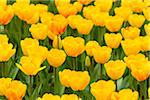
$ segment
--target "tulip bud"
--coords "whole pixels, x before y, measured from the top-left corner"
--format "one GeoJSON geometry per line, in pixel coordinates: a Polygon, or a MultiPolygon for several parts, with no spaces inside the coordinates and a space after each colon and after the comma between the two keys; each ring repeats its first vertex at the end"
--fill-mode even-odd
{"type": "Polygon", "coordinates": [[[85,65],[86,67],[90,67],[91,65],[91,61],[89,56],[86,56],[85,61],[85,65]]]}
{"type": "Polygon", "coordinates": [[[59,49],[57,48],[61,49],[62,47],[62,41],[60,35],[57,36],[57,34],[54,38],[53,43],[53,47],[59,49]]]}

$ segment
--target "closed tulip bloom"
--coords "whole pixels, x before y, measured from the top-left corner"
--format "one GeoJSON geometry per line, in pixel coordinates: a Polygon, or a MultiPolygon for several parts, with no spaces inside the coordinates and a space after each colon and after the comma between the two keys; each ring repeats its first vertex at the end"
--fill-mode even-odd
{"type": "Polygon", "coordinates": [[[65,61],[66,59],[66,55],[64,51],[62,50],[56,49],[52,49],[48,52],[47,57],[48,63],[52,66],[57,68],[58,67],[62,65],[65,61]]]}
{"type": "Polygon", "coordinates": [[[87,55],[92,56],[93,56],[93,49],[97,49],[95,48],[99,47],[99,43],[96,41],[88,41],[85,47],[85,48],[87,55]]]}
{"type": "Polygon", "coordinates": [[[145,18],[143,15],[133,14],[129,16],[128,21],[131,26],[139,28],[144,24],[145,18]]]}
{"type": "Polygon", "coordinates": [[[144,27],[146,34],[146,35],[150,36],[150,24],[145,24],[144,27]]]}
{"type": "Polygon", "coordinates": [[[40,14],[40,19],[42,23],[47,25],[51,22],[53,17],[54,17],[54,14],[50,12],[44,12],[44,14],[43,12],[41,16],[40,14]]]}
{"type": "Polygon", "coordinates": [[[74,2],[73,4],[76,8],[79,13],[82,9],[83,7],[83,5],[79,2],[74,2]]]}
{"type": "Polygon", "coordinates": [[[67,17],[71,15],[76,15],[78,11],[76,7],[72,4],[67,4],[64,6],[65,5],[61,5],[57,6],[57,7],[59,14],[64,15],[62,16],[67,17]],[[68,8],[69,8],[69,9],[68,10],[68,8]]]}
{"type": "Polygon", "coordinates": [[[8,99],[9,100],[22,100],[22,99],[25,95],[27,87],[27,86],[19,81],[13,80],[9,86],[9,89],[8,87],[5,95],[8,99]]]}
{"type": "Polygon", "coordinates": [[[0,85],[1,83],[0,88],[0,96],[4,96],[5,95],[7,90],[9,87],[11,83],[11,80],[13,79],[9,78],[0,78],[0,85]]]}
{"type": "Polygon", "coordinates": [[[32,24],[29,30],[30,31],[33,38],[39,40],[44,40],[47,36],[48,32],[48,28],[47,25],[40,23],[36,23],[38,24],[32,24]]]}
{"type": "Polygon", "coordinates": [[[90,77],[87,71],[81,72],[83,71],[73,71],[66,69],[61,72],[59,72],[59,75],[60,81],[63,85],[67,87],[70,87],[75,91],[81,90],[80,91],[85,89],[87,85],[88,85],[90,81],[90,77]]]}
{"type": "Polygon", "coordinates": [[[122,40],[121,44],[124,51],[127,56],[132,55],[138,54],[140,52],[141,48],[141,41],[138,39],[130,40],[132,39],[127,39],[123,41],[122,40]]]}
{"type": "Polygon", "coordinates": [[[1,12],[0,20],[0,24],[5,25],[6,25],[11,21],[14,16],[14,13],[12,9],[12,6],[9,5],[4,7],[0,6],[0,14],[1,12]]]}
{"type": "Polygon", "coordinates": [[[22,56],[20,62],[20,64],[15,63],[17,64],[16,65],[21,71],[27,75],[36,75],[37,73],[45,68],[46,68],[46,66],[42,67],[40,67],[41,63],[41,59],[33,57],[22,56]]]}
{"type": "Polygon", "coordinates": [[[80,23],[77,24],[77,29],[80,34],[87,35],[89,34],[93,27],[93,22],[91,20],[83,19],[82,19],[80,23]]]}
{"type": "Polygon", "coordinates": [[[104,64],[105,63],[110,59],[112,50],[111,48],[105,46],[101,47],[99,46],[98,48],[94,49],[93,50],[93,55],[94,59],[97,63],[104,64]]]}
{"type": "Polygon", "coordinates": [[[137,91],[133,91],[130,89],[122,89],[124,90],[120,90],[119,92],[113,92],[111,96],[111,100],[128,100],[126,99],[133,100],[138,100],[139,96],[138,92],[137,91]]]}
{"type": "Polygon", "coordinates": [[[107,33],[104,35],[105,41],[108,47],[113,48],[118,48],[122,40],[122,35],[120,33],[116,34],[112,33],[111,34],[107,33]]]}
{"type": "Polygon", "coordinates": [[[7,0],[1,0],[0,2],[0,6],[5,7],[7,4],[7,0]]]}
{"type": "Polygon", "coordinates": [[[127,56],[129,57],[124,57],[124,60],[127,65],[128,68],[131,69],[131,66],[134,65],[136,66],[138,63],[143,62],[147,62],[148,60],[149,59],[144,56],[146,55],[141,54],[140,52],[139,54],[133,55],[127,56]]]}
{"type": "Polygon", "coordinates": [[[145,61],[147,62],[139,62],[141,63],[131,65],[131,73],[134,78],[139,81],[143,81],[147,79],[150,75],[150,61],[145,61]]]}
{"type": "Polygon", "coordinates": [[[34,48],[39,46],[39,44],[38,40],[30,38],[25,38],[24,40],[20,40],[22,41],[20,42],[22,50],[24,55],[28,55],[28,51],[29,51],[34,48]]]}
{"type": "Polygon", "coordinates": [[[98,13],[92,14],[92,18],[91,18],[93,22],[96,26],[105,26],[105,22],[107,19],[109,15],[107,12],[100,12],[98,13]]]}
{"type": "Polygon", "coordinates": [[[7,36],[8,35],[0,34],[0,44],[3,44],[8,43],[8,39],[9,40],[7,36]]]}
{"type": "Polygon", "coordinates": [[[99,11],[105,12],[109,12],[112,7],[113,1],[114,0],[95,0],[94,5],[95,3],[95,7],[96,6],[101,10],[99,11]]]}
{"type": "Polygon", "coordinates": [[[105,65],[106,72],[109,77],[114,80],[117,80],[122,77],[124,73],[126,68],[126,64],[121,60],[117,60],[115,61],[110,61],[106,63],[105,63],[104,67],[105,65]]]}
{"type": "Polygon", "coordinates": [[[74,94],[64,94],[63,96],[62,94],[61,100],[79,100],[78,96],[74,94]]]}
{"type": "Polygon", "coordinates": [[[123,18],[124,18],[125,21],[127,21],[129,16],[132,14],[132,10],[130,8],[126,7],[116,7],[115,10],[115,15],[119,16],[123,18]]]}
{"type": "Polygon", "coordinates": [[[122,28],[121,30],[122,36],[123,34],[124,39],[134,39],[140,36],[140,29],[135,27],[129,26],[130,27],[122,28]]]}
{"type": "Polygon", "coordinates": [[[41,15],[46,12],[48,12],[48,6],[43,4],[36,4],[36,7],[38,11],[40,14],[41,15]]]}
{"type": "Polygon", "coordinates": [[[51,94],[45,93],[41,99],[40,97],[36,100],[61,100],[60,97],[61,96],[51,94]]]}
{"type": "Polygon", "coordinates": [[[97,100],[110,100],[111,94],[115,91],[116,87],[114,82],[111,80],[108,81],[102,80],[97,81],[99,82],[95,82],[91,84],[91,90],[90,90],[93,95],[96,99],[97,100]]]}
{"type": "Polygon", "coordinates": [[[144,51],[150,51],[150,36],[141,36],[137,39],[139,39],[140,42],[141,40],[141,50],[144,51]]]}
{"type": "Polygon", "coordinates": [[[146,7],[150,6],[150,0],[144,0],[144,2],[146,5],[146,7]]]}
{"type": "Polygon", "coordinates": [[[57,6],[62,5],[69,4],[71,0],[55,0],[55,5],[57,6]]]}
{"type": "Polygon", "coordinates": [[[81,22],[83,18],[82,16],[78,15],[72,15],[68,17],[68,22],[69,26],[73,29],[76,29],[78,24],[81,23],[81,22]]]}
{"type": "Polygon", "coordinates": [[[53,47],[57,49],[61,49],[62,47],[62,41],[60,36],[55,36],[52,44],[53,44],[53,47]]]}
{"type": "Polygon", "coordinates": [[[115,32],[119,31],[123,23],[124,19],[122,17],[116,16],[110,16],[106,21],[105,25],[107,29],[111,32],[115,32]]]}
{"type": "Polygon", "coordinates": [[[91,0],[76,0],[82,4],[87,5],[91,3],[93,1],[91,0]]]}
{"type": "Polygon", "coordinates": [[[150,7],[146,7],[148,8],[143,9],[143,12],[145,17],[149,22],[150,20],[150,12],[149,14],[150,10],[150,7]]]}
{"type": "Polygon", "coordinates": [[[69,36],[65,38],[65,40],[64,38],[62,42],[63,46],[64,49],[67,55],[72,57],[76,57],[83,53],[85,49],[84,43],[85,43],[84,39],[80,37],[75,37],[69,36]]]}
{"type": "Polygon", "coordinates": [[[124,7],[126,7],[131,8],[131,4],[132,0],[122,0],[121,2],[121,6],[124,7]]]}

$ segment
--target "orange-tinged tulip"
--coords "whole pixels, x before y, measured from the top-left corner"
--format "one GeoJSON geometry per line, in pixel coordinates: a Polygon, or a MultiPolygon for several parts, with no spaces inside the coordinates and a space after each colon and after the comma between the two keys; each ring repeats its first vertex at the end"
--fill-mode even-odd
{"type": "Polygon", "coordinates": [[[138,38],[141,43],[141,50],[144,51],[150,51],[150,36],[141,36],[138,38]]]}
{"type": "Polygon", "coordinates": [[[14,13],[12,9],[12,6],[9,5],[4,7],[0,6],[0,15],[1,13],[0,20],[0,24],[5,25],[6,25],[11,21],[14,16],[14,13]]]}
{"type": "Polygon", "coordinates": [[[23,56],[22,55],[20,62],[20,64],[17,64],[16,62],[16,66],[23,72],[27,75],[36,75],[37,73],[45,68],[46,68],[46,66],[42,67],[40,67],[41,63],[42,63],[40,58],[31,57],[23,56]]]}
{"type": "Polygon", "coordinates": [[[65,51],[68,56],[76,57],[84,52],[85,48],[84,43],[85,43],[84,39],[80,37],[75,37],[69,36],[65,38],[65,40],[64,38],[62,42],[63,46],[63,47],[65,51]]]}
{"type": "Polygon", "coordinates": [[[91,0],[76,0],[82,4],[87,5],[91,3],[93,1],[91,0]]]}
{"type": "Polygon", "coordinates": [[[106,22],[105,25],[107,29],[111,32],[115,32],[119,31],[123,23],[124,19],[122,17],[118,16],[111,16],[104,22],[106,22]]]}
{"type": "Polygon", "coordinates": [[[150,24],[145,24],[144,27],[146,34],[146,35],[150,36],[150,24]]]}
{"type": "Polygon", "coordinates": [[[118,91],[120,92],[113,92],[111,96],[111,100],[129,100],[127,99],[132,100],[138,100],[139,96],[137,91],[133,91],[130,89],[124,89],[122,90],[118,91]]]}
{"type": "Polygon", "coordinates": [[[107,33],[104,35],[105,41],[108,47],[113,48],[118,48],[122,40],[122,35],[120,33],[116,34],[112,33],[111,34],[107,33]]]}
{"type": "Polygon", "coordinates": [[[66,59],[66,55],[64,51],[62,50],[56,49],[52,49],[48,52],[47,57],[48,63],[52,66],[57,68],[58,67],[62,65],[65,61],[66,59]]]}
{"type": "Polygon", "coordinates": [[[49,30],[48,29],[47,25],[40,23],[36,23],[38,24],[32,24],[29,30],[30,31],[33,38],[39,40],[44,40],[47,36],[49,30]]]}
{"type": "Polygon", "coordinates": [[[38,40],[30,38],[25,38],[24,40],[20,40],[22,41],[20,42],[22,50],[24,55],[28,55],[28,51],[32,50],[30,49],[34,49],[34,48],[39,46],[39,44],[38,40]]]}
{"type": "Polygon", "coordinates": [[[36,100],[61,100],[60,97],[61,96],[50,94],[46,93],[46,95],[45,93],[41,99],[40,97],[36,100]]]}
{"type": "Polygon", "coordinates": [[[135,27],[129,26],[131,27],[122,28],[121,31],[122,34],[125,39],[134,39],[140,36],[140,29],[135,27]]]}
{"type": "Polygon", "coordinates": [[[8,87],[5,95],[8,99],[9,100],[22,100],[22,99],[25,95],[27,87],[27,86],[19,81],[13,80],[9,86],[9,89],[8,87]]]}
{"type": "Polygon", "coordinates": [[[68,69],[66,69],[61,72],[59,72],[59,76],[61,84],[62,84],[67,87],[71,87],[74,91],[83,90],[84,90],[89,83],[90,81],[90,77],[87,71],[81,72],[83,71],[72,71],[68,69]]]}
{"type": "Polygon", "coordinates": [[[97,63],[104,64],[105,63],[110,59],[112,50],[111,48],[105,46],[101,47],[100,46],[95,49],[93,49],[93,55],[94,59],[97,63]]]}
{"type": "Polygon", "coordinates": [[[142,26],[145,20],[145,17],[143,15],[133,14],[129,16],[128,21],[131,26],[139,28],[142,26]]]}
{"type": "Polygon", "coordinates": [[[79,2],[74,2],[73,4],[76,8],[79,13],[82,9],[83,5],[79,2]]]}
{"type": "Polygon", "coordinates": [[[99,82],[95,82],[91,84],[91,90],[90,90],[93,95],[96,99],[97,100],[110,100],[111,94],[115,91],[116,87],[114,82],[111,80],[108,81],[102,80],[97,81],[99,82]]]}
{"type": "Polygon", "coordinates": [[[101,10],[99,11],[105,12],[109,12],[112,7],[113,1],[114,0],[95,0],[94,5],[95,3],[95,7],[96,6],[101,10]]]}
{"type": "Polygon", "coordinates": [[[93,27],[93,22],[91,20],[83,19],[79,21],[81,22],[79,23],[77,23],[77,29],[80,34],[87,35],[89,34],[93,27]]]}
{"type": "Polygon", "coordinates": [[[124,73],[126,68],[126,64],[121,60],[117,60],[115,61],[110,61],[106,63],[105,63],[104,67],[105,65],[106,72],[109,77],[114,80],[117,80],[122,77],[124,73]]]}
{"type": "Polygon", "coordinates": [[[69,4],[71,0],[55,0],[55,5],[57,6],[62,5],[69,4]]]}
{"type": "Polygon", "coordinates": [[[132,14],[132,10],[130,8],[124,7],[116,7],[115,10],[115,15],[119,16],[123,18],[125,19],[123,20],[128,20],[128,17],[132,14]]]}
{"type": "Polygon", "coordinates": [[[52,22],[52,18],[54,17],[54,14],[50,12],[44,12],[44,14],[43,12],[41,16],[40,14],[40,19],[42,23],[47,25],[52,22]]]}
{"type": "Polygon", "coordinates": [[[62,94],[61,100],[79,100],[78,96],[74,94],[67,94],[69,95],[65,94],[63,96],[62,94]]]}
{"type": "Polygon", "coordinates": [[[88,41],[85,47],[85,48],[87,55],[92,56],[93,56],[93,49],[97,49],[95,48],[99,47],[99,43],[96,41],[88,41]]]}
{"type": "Polygon", "coordinates": [[[123,41],[122,40],[121,44],[124,51],[127,56],[132,55],[138,54],[140,52],[141,48],[141,41],[138,39],[130,40],[132,39],[127,39],[123,41]]]}

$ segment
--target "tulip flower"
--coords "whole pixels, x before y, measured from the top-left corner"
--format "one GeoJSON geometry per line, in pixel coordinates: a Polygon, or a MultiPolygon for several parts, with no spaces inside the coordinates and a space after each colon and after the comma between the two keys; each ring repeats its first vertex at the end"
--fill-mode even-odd
{"type": "Polygon", "coordinates": [[[150,21],[150,17],[149,10],[150,12],[150,7],[146,7],[148,8],[143,9],[143,11],[145,18],[149,21],[150,21]]]}
{"type": "Polygon", "coordinates": [[[73,4],[76,8],[79,13],[82,9],[83,7],[83,5],[79,2],[74,2],[73,4]]]}
{"type": "Polygon", "coordinates": [[[61,100],[79,100],[78,96],[74,94],[68,94],[70,95],[65,94],[63,96],[62,94],[61,100]]]}
{"type": "Polygon", "coordinates": [[[57,6],[62,5],[69,4],[71,0],[55,0],[55,5],[57,6]]]}
{"type": "Polygon", "coordinates": [[[146,35],[150,36],[150,24],[145,24],[144,27],[146,34],[146,35]]]}
{"type": "Polygon", "coordinates": [[[3,7],[5,7],[7,4],[7,0],[1,0],[0,2],[0,6],[3,7]]]}
{"type": "Polygon", "coordinates": [[[126,99],[133,100],[138,100],[139,96],[138,92],[137,91],[133,91],[130,89],[123,89],[118,92],[113,92],[111,96],[111,100],[128,100],[126,99]]]}
{"type": "Polygon", "coordinates": [[[148,36],[141,36],[138,38],[141,43],[141,51],[150,51],[150,37],[148,36]]]}
{"type": "Polygon", "coordinates": [[[48,52],[47,57],[48,63],[52,66],[57,68],[58,67],[62,65],[65,61],[66,59],[66,55],[64,51],[62,50],[56,49],[52,49],[48,52]]]}
{"type": "Polygon", "coordinates": [[[41,16],[40,14],[40,19],[42,23],[47,25],[51,22],[53,17],[54,17],[54,14],[50,12],[44,12],[44,14],[43,12],[41,16]]]}
{"type": "Polygon", "coordinates": [[[62,41],[60,36],[55,36],[53,42],[53,47],[57,49],[61,49],[62,47],[62,41]]]}
{"type": "Polygon", "coordinates": [[[95,82],[91,84],[91,90],[90,90],[93,95],[96,99],[97,100],[110,100],[111,96],[111,94],[115,91],[116,87],[114,82],[111,80],[107,81],[103,80],[99,80],[98,82],[95,82]]]}
{"type": "Polygon", "coordinates": [[[97,49],[95,48],[99,47],[99,43],[96,41],[88,41],[85,47],[85,48],[87,55],[92,56],[93,56],[93,49],[97,49]]]}
{"type": "Polygon", "coordinates": [[[124,51],[127,56],[132,55],[138,54],[140,52],[141,48],[141,41],[138,39],[130,40],[132,39],[127,39],[123,41],[122,40],[121,44],[124,51]]]}
{"type": "Polygon", "coordinates": [[[123,23],[124,19],[122,17],[116,16],[111,16],[107,19],[106,20],[105,25],[107,29],[111,32],[115,32],[119,31],[123,23]]]}
{"type": "Polygon", "coordinates": [[[65,38],[65,40],[64,38],[62,42],[63,46],[64,49],[67,55],[72,57],[76,57],[84,52],[85,48],[84,43],[85,42],[83,38],[79,37],[75,37],[69,36],[65,38]]]}
{"type": "Polygon", "coordinates": [[[76,0],[82,4],[87,5],[91,3],[93,1],[91,0],[76,0]]]}
{"type": "Polygon", "coordinates": [[[61,97],[57,95],[53,95],[51,94],[45,93],[41,99],[40,97],[36,100],[62,100],[59,98],[61,97]]]}
{"type": "Polygon", "coordinates": [[[25,3],[30,4],[30,0],[16,0],[17,3],[25,3]]]}
{"type": "Polygon", "coordinates": [[[44,40],[47,36],[48,32],[48,28],[47,25],[40,23],[36,24],[32,24],[29,30],[30,31],[33,38],[39,40],[44,40]]]}
{"type": "Polygon", "coordinates": [[[37,73],[45,68],[46,68],[46,66],[42,67],[40,67],[41,63],[42,63],[40,58],[36,58],[32,57],[22,56],[20,62],[20,64],[16,63],[16,65],[21,71],[27,75],[36,75],[37,73]]]}
{"type": "Polygon", "coordinates": [[[111,48],[105,46],[101,47],[100,46],[95,49],[93,49],[93,55],[94,59],[97,63],[104,64],[105,63],[110,59],[112,50],[111,48]]]}
{"type": "Polygon", "coordinates": [[[125,39],[134,39],[140,36],[140,29],[135,27],[129,26],[131,27],[122,28],[121,31],[122,34],[125,39]]]}
{"type": "Polygon", "coordinates": [[[144,24],[145,18],[143,15],[133,14],[129,16],[128,21],[131,26],[139,28],[144,24]]]}
{"type": "Polygon", "coordinates": [[[106,71],[107,74],[111,79],[116,80],[117,80],[122,77],[124,73],[126,68],[126,64],[121,60],[117,60],[115,61],[110,61],[104,64],[106,71]]]}
{"type": "Polygon", "coordinates": [[[85,89],[87,85],[88,85],[90,81],[90,77],[87,71],[81,72],[83,71],[72,71],[68,69],[66,69],[61,72],[59,72],[59,76],[61,84],[67,87],[71,87],[74,91],[80,90],[80,91],[85,89]]]}
{"type": "Polygon", "coordinates": [[[113,48],[118,48],[122,40],[122,35],[120,33],[116,34],[113,33],[109,34],[107,33],[104,35],[105,41],[108,47],[113,48]]]}

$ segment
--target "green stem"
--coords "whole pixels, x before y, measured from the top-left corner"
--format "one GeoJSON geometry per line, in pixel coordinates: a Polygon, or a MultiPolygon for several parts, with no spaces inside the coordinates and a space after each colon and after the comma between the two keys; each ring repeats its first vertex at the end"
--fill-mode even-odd
{"type": "Polygon", "coordinates": [[[32,94],[33,82],[33,76],[29,76],[30,78],[30,87],[29,85],[30,97],[32,94]]]}
{"type": "Polygon", "coordinates": [[[147,86],[146,81],[142,81],[141,83],[140,81],[140,99],[143,100],[147,99],[147,86]]]}
{"type": "Polygon", "coordinates": [[[72,64],[73,68],[72,66],[73,70],[76,70],[76,58],[74,57],[72,57],[72,64]]]}
{"type": "Polygon", "coordinates": [[[100,80],[102,80],[102,64],[100,64],[100,80]]]}

